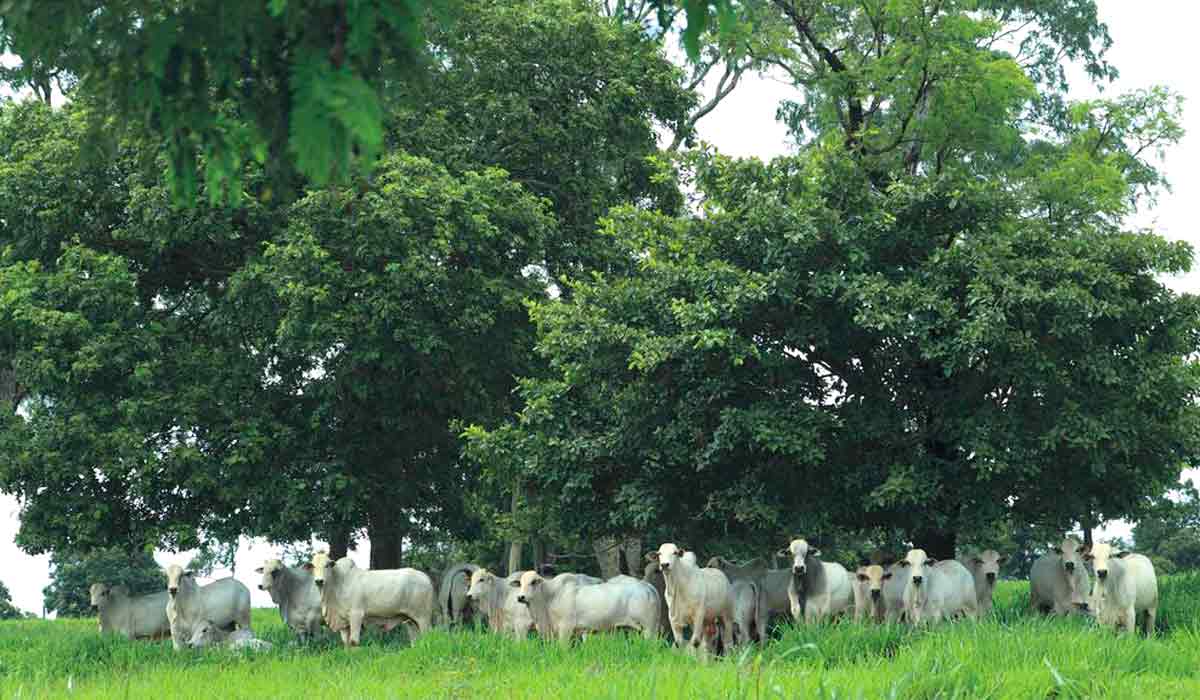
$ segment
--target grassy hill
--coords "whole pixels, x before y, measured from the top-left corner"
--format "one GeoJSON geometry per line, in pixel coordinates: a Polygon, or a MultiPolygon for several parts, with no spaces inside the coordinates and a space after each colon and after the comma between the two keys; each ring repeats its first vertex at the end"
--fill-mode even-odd
{"type": "Polygon", "coordinates": [[[999,586],[996,614],[986,622],[946,624],[924,631],[843,623],[814,627],[782,627],[770,645],[704,664],[662,644],[624,635],[598,636],[568,649],[534,640],[516,642],[478,631],[435,632],[410,647],[402,634],[370,637],[362,648],[345,652],[333,638],[305,647],[294,646],[274,610],[254,610],[254,625],[259,635],[277,644],[275,650],[259,654],[216,649],[175,654],[169,643],[134,643],[98,635],[95,620],[0,622],[0,697],[163,698],[475,698],[545,697],[554,698],[911,698],[1200,698],[1200,574],[1161,580],[1160,625],[1155,639],[1120,637],[1081,618],[1046,620],[1027,614],[1027,583],[1005,582],[999,586]]]}

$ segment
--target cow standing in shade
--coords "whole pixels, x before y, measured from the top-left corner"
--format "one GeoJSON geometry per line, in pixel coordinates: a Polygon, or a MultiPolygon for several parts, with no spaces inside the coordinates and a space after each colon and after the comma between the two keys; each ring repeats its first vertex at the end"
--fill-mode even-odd
{"type": "Polygon", "coordinates": [[[164,591],[146,595],[130,597],[126,585],[113,586],[103,583],[95,583],[90,588],[91,605],[98,611],[100,633],[118,633],[129,639],[162,639],[170,635],[171,630],[166,611],[169,595],[164,591]]]}
{"type": "Polygon", "coordinates": [[[245,585],[233,578],[224,578],[203,586],[197,584],[193,571],[186,571],[178,565],[172,565],[166,568],[168,601],[166,605],[166,614],[169,621],[173,645],[176,650],[184,649],[192,635],[196,626],[207,620],[219,628],[231,630],[235,627],[249,630],[251,626],[250,605],[250,594],[245,585]]]}
{"type": "Polygon", "coordinates": [[[535,624],[528,608],[517,601],[517,591],[510,585],[515,581],[519,582],[521,572],[517,572],[504,579],[498,577],[487,569],[479,568],[471,575],[467,596],[471,604],[487,621],[489,627],[492,631],[503,634],[509,634],[518,639],[525,639],[535,624]]]}
{"type": "Polygon", "coordinates": [[[841,614],[853,605],[854,597],[853,585],[849,574],[841,564],[820,561],[820,550],[810,547],[806,540],[797,538],[791,542],[788,549],[780,551],[780,555],[792,558],[792,577],[788,591],[791,612],[794,620],[812,623],[841,614]]]}
{"type": "Polygon", "coordinates": [[[526,571],[510,586],[518,591],[517,602],[528,606],[540,635],[546,638],[556,638],[564,645],[568,645],[576,632],[600,632],[623,628],[637,629],[648,639],[657,636],[659,621],[658,596],[652,585],[633,577],[619,575],[601,583],[582,582],[567,574],[548,580],[533,571],[526,571]]]}
{"type": "Polygon", "coordinates": [[[993,607],[994,590],[999,574],[1000,567],[1007,561],[1007,557],[990,548],[971,557],[964,564],[973,577],[978,609],[981,615],[989,615],[993,607]]]}
{"type": "Polygon", "coordinates": [[[427,574],[412,568],[389,570],[360,570],[350,558],[344,557],[335,562],[324,552],[317,552],[311,563],[314,581],[321,591],[322,606],[326,623],[332,629],[338,631],[346,647],[360,645],[362,626],[379,626],[386,632],[404,623],[409,636],[412,640],[431,629],[435,603],[434,587],[427,574]]]}
{"type": "Polygon", "coordinates": [[[1073,537],[1066,537],[1062,543],[1035,561],[1030,571],[1030,593],[1031,607],[1036,611],[1048,614],[1063,615],[1086,610],[1088,606],[1086,598],[1090,591],[1090,579],[1082,557],[1083,545],[1073,537]]]}
{"type": "Polygon", "coordinates": [[[319,633],[321,626],[321,595],[310,570],[305,568],[287,567],[278,559],[270,559],[254,571],[262,576],[258,588],[268,592],[273,602],[277,605],[284,624],[290,629],[303,641],[319,633]]]}
{"type": "Polygon", "coordinates": [[[731,587],[727,577],[718,569],[697,567],[694,555],[686,556],[683,549],[672,543],[665,543],[655,552],[647,553],[647,558],[658,562],[666,583],[666,595],[669,617],[676,646],[684,647],[684,627],[690,625],[692,629],[691,648],[698,651],[703,643],[706,652],[711,650],[710,635],[705,632],[719,621],[722,647],[727,650],[732,649],[733,604],[731,587]]]}
{"type": "Polygon", "coordinates": [[[1153,636],[1158,600],[1157,580],[1153,565],[1148,558],[1140,554],[1119,550],[1108,544],[1099,543],[1084,553],[1084,558],[1092,563],[1096,576],[1090,603],[1094,610],[1097,622],[1102,625],[1115,627],[1119,631],[1134,632],[1138,614],[1143,616],[1144,633],[1148,636],[1153,636]]]}

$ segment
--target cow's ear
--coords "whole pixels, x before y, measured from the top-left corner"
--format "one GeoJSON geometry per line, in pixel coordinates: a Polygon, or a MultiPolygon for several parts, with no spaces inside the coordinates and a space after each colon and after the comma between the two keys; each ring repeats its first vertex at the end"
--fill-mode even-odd
{"type": "Polygon", "coordinates": [[[857,577],[860,582],[867,582],[869,577],[865,574],[861,572],[857,572],[857,577]]]}
{"type": "Polygon", "coordinates": [[[514,581],[510,581],[510,587],[516,588],[520,588],[521,584],[519,580],[512,580],[514,581]]]}
{"type": "Polygon", "coordinates": [[[821,551],[818,549],[813,548],[815,549],[810,549],[809,554],[809,556],[816,558],[817,558],[821,556],[821,551]]]}
{"type": "Polygon", "coordinates": [[[302,568],[309,572],[313,571],[315,567],[314,566],[311,562],[305,562],[302,566],[302,568]]]}
{"type": "Polygon", "coordinates": [[[659,558],[659,554],[658,551],[653,551],[651,552],[647,552],[644,557],[645,561],[650,562],[657,562],[659,558]]]}
{"type": "Polygon", "coordinates": [[[193,570],[189,570],[184,572],[184,576],[187,577],[194,578],[196,574],[197,573],[193,570]]]}
{"type": "Polygon", "coordinates": [[[787,557],[792,555],[790,549],[784,549],[778,550],[777,556],[783,557],[787,557]]]}
{"type": "Polygon", "coordinates": [[[973,557],[970,561],[973,566],[979,566],[983,565],[984,561],[978,557],[973,557]]]}
{"type": "Polygon", "coordinates": [[[1113,555],[1117,558],[1121,559],[1125,558],[1131,554],[1131,552],[1125,551],[1121,551],[1113,555]]]}
{"type": "Polygon", "coordinates": [[[1002,565],[1006,563],[1008,561],[1008,557],[1007,555],[1003,555],[999,557],[996,559],[998,565],[1002,565]]]}
{"type": "Polygon", "coordinates": [[[926,565],[933,565],[939,562],[938,561],[938,560],[934,558],[928,558],[924,561],[926,565]]]}
{"type": "Polygon", "coordinates": [[[1049,549],[1050,551],[1060,555],[1062,554],[1062,550],[1060,546],[1054,545],[1056,546],[1051,546],[1049,549]]]}
{"type": "Polygon", "coordinates": [[[254,570],[256,572],[254,573],[262,574],[264,571],[264,567],[259,567],[254,570]]]}
{"type": "Polygon", "coordinates": [[[910,566],[910,562],[906,559],[902,559],[898,561],[897,560],[896,564],[906,568],[910,566]]]}
{"type": "Polygon", "coordinates": [[[885,580],[891,579],[893,577],[893,573],[890,571],[888,571],[883,574],[882,578],[885,580]]]}

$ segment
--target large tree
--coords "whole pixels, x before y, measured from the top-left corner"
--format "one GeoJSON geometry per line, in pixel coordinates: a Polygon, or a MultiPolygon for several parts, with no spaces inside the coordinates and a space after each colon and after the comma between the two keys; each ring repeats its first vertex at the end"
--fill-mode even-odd
{"type": "Polygon", "coordinates": [[[798,155],[763,164],[703,156],[694,165],[703,214],[679,218],[626,210],[607,224],[612,247],[638,263],[633,273],[573,279],[571,301],[538,306],[539,349],[552,365],[553,376],[523,383],[527,409],[506,429],[471,433],[478,458],[496,474],[520,473],[551,494],[541,514],[563,530],[625,535],[655,526],[675,536],[783,538],[791,534],[890,528],[941,557],[953,556],[960,535],[976,535],[1001,519],[1059,527],[1136,514],[1196,456],[1198,369],[1190,357],[1200,339],[1200,306],[1192,296],[1173,294],[1157,278],[1190,268],[1191,248],[1123,227],[1123,219],[1161,183],[1149,160],[1155,148],[1179,138],[1177,100],[1161,89],[1113,99],[1069,105],[1056,55],[1080,58],[1098,78],[1112,73],[1101,57],[1107,38],[1089,2],[1066,16],[1050,4],[950,2],[791,3],[774,2],[795,53],[777,62],[803,90],[804,99],[782,110],[801,145],[798,155]],[[1026,21],[1036,30],[1012,33],[1026,21]]]}

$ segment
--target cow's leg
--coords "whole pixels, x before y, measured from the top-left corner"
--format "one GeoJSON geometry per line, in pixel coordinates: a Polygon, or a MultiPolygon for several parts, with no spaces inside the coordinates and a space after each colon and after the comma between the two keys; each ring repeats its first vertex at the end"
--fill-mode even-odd
{"type": "Polygon", "coordinates": [[[362,625],[364,617],[364,612],[360,610],[354,610],[352,609],[349,614],[349,638],[351,646],[357,646],[360,644],[362,625]]]}
{"type": "MultiPolygon", "coordinates": [[[[722,624],[721,627],[721,641],[726,654],[731,651],[735,642],[732,637],[733,623],[733,617],[729,612],[725,612],[721,617],[722,624]]],[[[749,638],[749,629],[745,629],[745,634],[748,641],[749,638]]]]}
{"type": "Polygon", "coordinates": [[[180,625],[172,625],[171,632],[173,647],[176,651],[185,648],[186,640],[185,634],[187,630],[184,629],[183,625],[179,624],[180,625]]]}
{"type": "Polygon", "coordinates": [[[1123,616],[1122,624],[1126,633],[1135,633],[1136,610],[1134,606],[1130,605],[1123,616]]]}
{"type": "Polygon", "coordinates": [[[676,647],[683,647],[685,643],[684,634],[684,629],[685,625],[682,621],[678,621],[674,618],[670,616],[669,620],[676,647]]]}
{"type": "Polygon", "coordinates": [[[349,625],[340,629],[339,632],[344,645],[347,648],[351,646],[350,632],[349,625]]]}
{"type": "Polygon", "coordinates": [[[1152,607],[1145,610],[1144,627],[1144,632],[1147,638],[1155,636],[1155,627],[1156,609],[1152,607]]]}

